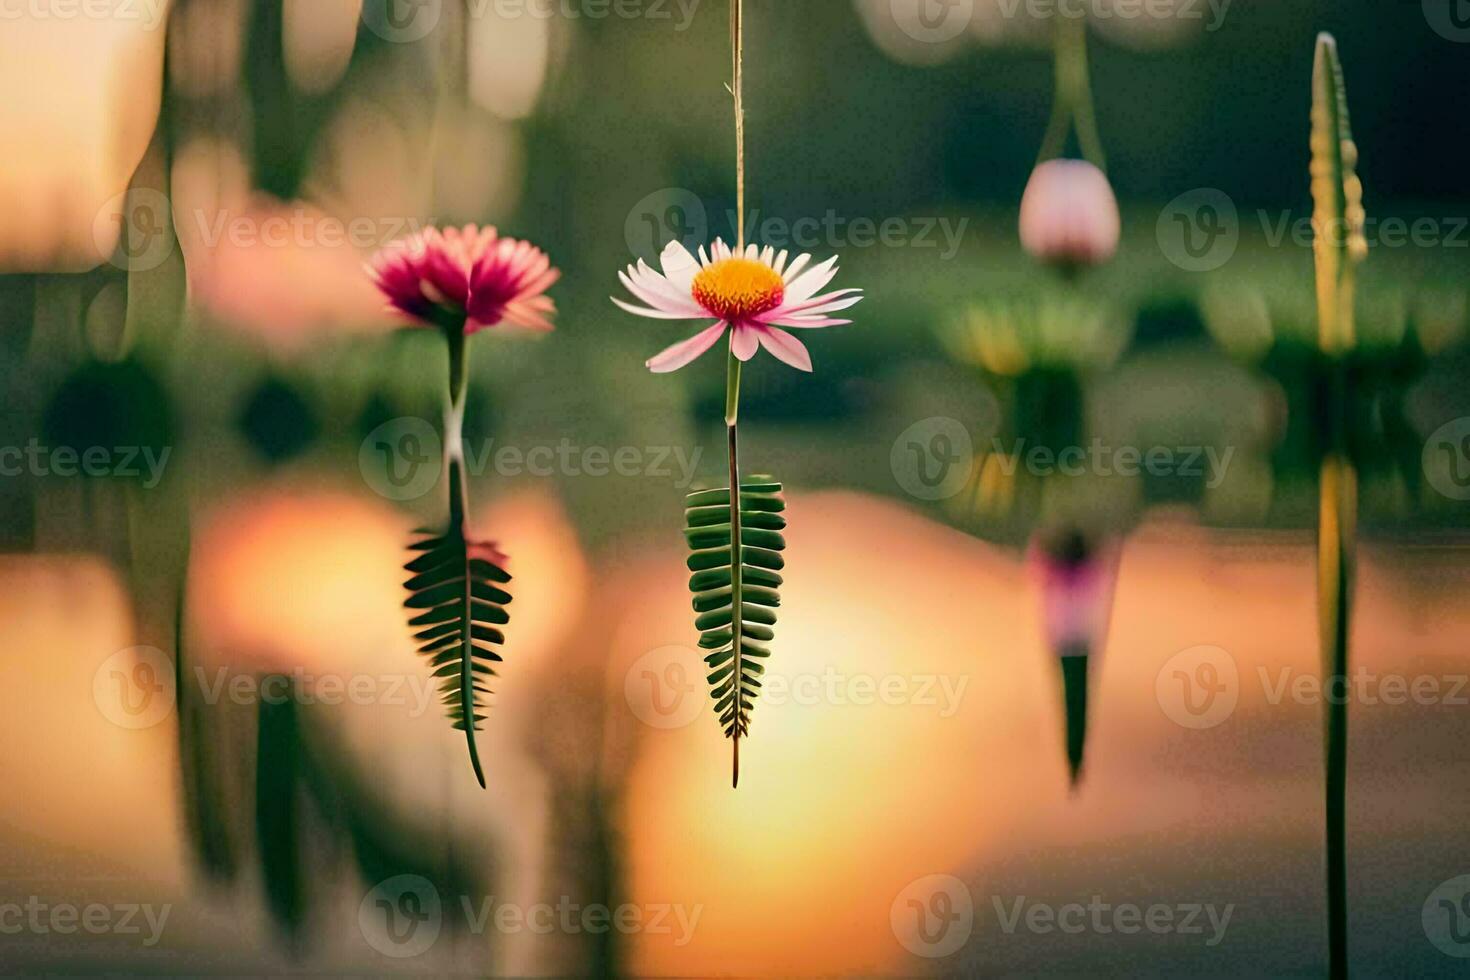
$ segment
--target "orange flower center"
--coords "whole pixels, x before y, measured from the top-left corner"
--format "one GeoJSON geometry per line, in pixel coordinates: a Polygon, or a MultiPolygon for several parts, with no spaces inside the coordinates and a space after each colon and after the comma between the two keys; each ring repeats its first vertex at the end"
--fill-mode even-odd
{"type": "Polygon", "coordinates": [[[711,264],[700,271],[692,283],[692,297],[710,313],[732,323],[776,309],[784,299],[784,280],[769,265],[751,259],[732,257],[711,264]]]}

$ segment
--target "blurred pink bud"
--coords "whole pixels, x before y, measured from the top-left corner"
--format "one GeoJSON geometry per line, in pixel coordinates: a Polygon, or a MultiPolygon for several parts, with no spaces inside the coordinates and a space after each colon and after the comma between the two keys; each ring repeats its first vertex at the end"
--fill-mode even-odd
{"type": "Polygon", "coordinates": [[[1093,164],[1081,160],[1054,159],[1036,166],[1023,195],[1020,210],[1020,237],[1025,250],[1038,260],[1068,269],[1097,265],[1110,259],[1116,251],[1120,236],[1120,218],[1116,198],[1106,176],[1093,164]]]}
{"type": "Polygon", "coordinates": [[[1117,547],[1110,542],[1095,544],[1074,529],[1048,540],[1039,539],[1031,546],[1029,558],[1041,594],[1042,624],[1047,646],[1059,656],[1098,653],[1105,637],[1110,616],[1117,569],[1117,547]]]}

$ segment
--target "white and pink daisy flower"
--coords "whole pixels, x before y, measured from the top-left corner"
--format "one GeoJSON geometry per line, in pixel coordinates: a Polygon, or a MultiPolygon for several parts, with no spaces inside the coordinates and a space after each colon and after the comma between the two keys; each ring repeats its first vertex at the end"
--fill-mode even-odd
{"type": "Polygon", "coordinates": [[[804,371],[812,371],[812,361],[806,347],[784,328],[807,329],[844,325],[852,321],[829,316],[859,303],[863,292],[855,287],[821,294],[837,273],[837,257],[812,266],[810,254],[803,254],[788,262],[789,252],[751,245],[738,254],[717,238],[707,253],[702,245],[697,258],[675,240],[661,253],[662,274],[641,261],[619,274],[620,282],[646,307],[612,299],[624,311],[644,317],[675,320],[713,318],[716,322],[691,338],[672,346],[645,363],[655,373],[668,373],[687,365],[709,349],[729,330],[732,353],[742,361],[748,361],[761,346],[784,363],[804,371]]]}
{"type": "Polygon", "coordinates": [[[393,310],[422,325],[434,325],[456,330],[462,327],[466,335],[505,324],[541,331],[551,331],[555,305],[545,292],[561,276],[544,252],[527,242],[499,235],[496,228],[468,225],[461,229],[429,229],[386,245],[368,264],[367,270],[393,310]]]}

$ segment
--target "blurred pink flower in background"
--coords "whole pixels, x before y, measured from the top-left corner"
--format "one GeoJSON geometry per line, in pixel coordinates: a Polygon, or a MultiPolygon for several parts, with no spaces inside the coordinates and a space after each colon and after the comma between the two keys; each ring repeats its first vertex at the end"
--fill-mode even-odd
{"type": "Polygon", "coordinates": [[[554,302],[544,293],[561,276],[544,252],[527,242],[499,235],[496,228],[467,225],[462,229],[429,229],[383,247],[367,266],[373,281],[388,300],[390,308],[420,324],[462,329],[467,335],[505,323],[542,332],[553,329],[550,318],[555,312],[554,302]]]}
{"type": "Polygon", "coordinates": [[[1117,250],[1121,228],[1118,205],[1113,191],[1104,173],[1091,163],[1082,160],[1056,159],[1039,164],[1034,170],[1023,195],[1020,210],[1020,239],[1025,250],[1038,260],[1070,270],[1099,264],[1111,258],[1117,250]]]}
{"type": "Polygon", "coordinates": [[[1074,792],[1079,786],[1083,770],[1087,739],[1092,662],[1094,654],[1100,654],[1111,614],[1117,565],[1116,547],[1110,543],[1097,544],[1079,529],[1071,528],[1055,534],[1037,535],[1028,557],[1041,591],[1043,636],[1060,665],[1065,719],[1065,738],[1070,779],[1074,792]]]}
{"type": "Polygon", "coordinates": [[[762,345],[781,362],[810,373],[813,363],[804,345],[781,327],[810,329],[849,324],[851,320],[830,318],[829,314],[852,307],[862,300],[861,289],[845,289],[817,295],[837,274],[836,256],[809,269],[810,254],[802,254],[788,264],[789,252],[750,245],[738,256],[719,238],[707,253],[701,245],[697,261],[679,241],[670,242],[661,256],[662,275],[641,260],[618,277],[625,287],[648,307],[641,307],[613,298],[613,302],[628,313],[655,319],[698,319],[711,317],[719,321],[695,336],[670,347],[645,363],[655,373],[669,373],[690,363],[714,345],[728,329],[733,330],[731,345],[736,358],[747,362],[762,345]]]}
{"type": "Polygon", "coordinates": [[[1041,597],[1043,631],[1048,647],[1059,656],[1098,653],[1108,627],[1117,568],[1116,548],[1110,543],[1095,543],[1076,530],[1032,544],[1028,557],[1041,597]]]}
{"type": "Polygon", "coordinates": [[[315,229],[338,229],[342,223],[321,209],[302,201],[286,202],[257,193],[236,207],[221,203],[217,210],[194,212],[180,230],[193,299],[212,319],[265,340],[274,346],[291,348],[311,338],[346,331],[383,331],[392,328],[375,295],[361,277],[362,252],[345,240],[317,239],[315,229]],[[305,235],[289,229],[309,229],[305,235]]]}

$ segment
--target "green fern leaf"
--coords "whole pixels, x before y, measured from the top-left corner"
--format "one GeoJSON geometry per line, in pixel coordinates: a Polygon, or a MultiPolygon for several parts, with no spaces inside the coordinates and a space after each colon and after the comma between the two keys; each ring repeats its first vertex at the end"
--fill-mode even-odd
{"type": "Polygon", "coordinates": [[[434,676],[441,680],[441,699],[454,728],[465,732],[473,770],[482,788],[486,785],[475,736],[485,715],[490,679],[498,675],[493,665],[504,661],[495,648],[505,644],[502,628],[510,619],[505,608],[513,597],[502,587],[512,579],[503,568],[504,558],[491,543],[470,540],[465,525],[461,478],[457,461],[450,462],[451,507],[448,528],[441,534],[423,530],[414,533],[426,536],[409,545],[417,555],[404,566],[411,576],[405,584],[410,596],[405,603],[421,654],[428,659],[434,676]]]}
{"type": "Polygon", "coordinates": [[[748,734],[752,705],[759,692],[774,633],[784,559],[785,502],[780,484],[760,476],[742,484],[738,504],[733,505],[728,487],[691,493],[686,500],[686,538],[691,551],[687,564],[692,574],[690,582],[700,647],[711,652],[706,656],[715,714],[734,747],[734,783],[738,785],[740,738],[748,734]],[[731,557],[738,553],[741,559],[737,565],[731,557]]]}

